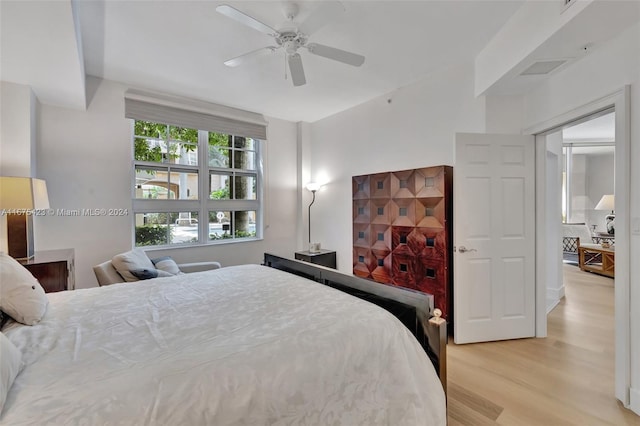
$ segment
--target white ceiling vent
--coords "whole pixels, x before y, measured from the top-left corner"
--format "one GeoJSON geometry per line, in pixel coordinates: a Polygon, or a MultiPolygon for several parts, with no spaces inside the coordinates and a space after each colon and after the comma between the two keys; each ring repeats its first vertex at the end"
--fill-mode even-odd
{"type": "Polygon", "coordinates": [[[566,60],[549,60],[545,61],[539,61],[535,62],[522,72],[520,75],[544,75],[548,74],[568,61],[566,60]]]}

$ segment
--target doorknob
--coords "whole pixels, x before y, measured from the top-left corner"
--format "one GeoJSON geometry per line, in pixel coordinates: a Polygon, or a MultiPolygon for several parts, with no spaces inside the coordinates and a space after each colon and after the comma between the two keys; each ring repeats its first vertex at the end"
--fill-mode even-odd
{"type": "Polygon", "coordinates": [[[468,249],[464,246],[460,246],[458,250],[461,253],[470,252],[474,252],[478,250],[474,249],[468,249]]]}

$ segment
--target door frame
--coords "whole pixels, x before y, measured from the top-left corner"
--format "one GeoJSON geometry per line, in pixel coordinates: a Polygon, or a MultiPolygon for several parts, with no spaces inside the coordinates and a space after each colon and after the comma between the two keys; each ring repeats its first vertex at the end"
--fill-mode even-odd
{"type": "Polygon", "coordinates": [[[546,141],[545,134],[556,131],[563,126],[570,123],[574,124],[602,111],[613,108],[615,112],[615,150],[614,161],[615,165],[616,243],[615,302],[615,396],[628,408],[630,403],[631,373],[630,318],[630,96],[630,86],[626,86],[610,94],[526,129],[522,133],[535,135],[536,151],[536,337],[547,337],[546,292],[546,268],[544,252],[547,243],[546,232],[546,192],[545,188],[546,168],[546,141]]]}

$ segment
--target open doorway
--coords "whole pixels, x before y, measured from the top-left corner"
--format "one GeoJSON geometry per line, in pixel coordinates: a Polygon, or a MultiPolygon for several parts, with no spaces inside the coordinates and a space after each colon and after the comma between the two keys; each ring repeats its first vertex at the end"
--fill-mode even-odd
{"type": "MultiPolygon", "coordinates": [[[[569,123],[556,135],[547,138],[549,144],[562,143],[561,186],[562,248],[562,262],[587,271],[613,278],[615,262],[615,218],[614,214],[615,186],[615,111],[603,111],[576,124],[569,123]]],[[[564,281],[559,286],[563,291],[548,292],[548,304],[555,306],[564,294],[564,281]]],[[[560,280],[567,279],[559,275],[560,280]]],[[[557,145],[553,151],[558,152],[557,145]]]]}
{"type": "MultiPolygon", "coordinates": [[[[580,247],[593,249],[608,250],[601,247],[600,243],[613,244],[614,237],[608,233],[606,217],[611,218],[610,211],[600,210],[606,204],[600,200],[612,198],[614,193],[615,154],[615,112],[611,108],[549,130],[544,136],[546,171],[545,175],[546,211],[548,231],[546,243],[546,311],[547,315],[565,296],[565,288],[563,274],[563,264],[570,264],[578,269],[580,262],[580,247]]],[[[597,272],[596,263],[602,264],[602,253],[595,252],[586,258],[597,272]]]]}
{"type": "Polygon", "coordinates": [[[590,120],[598,114],[602,115],[615,110],[614,192],[615,196],[615,253],[616,258],[614,298],[615,310],[615,395],[628,408],[629,400],[631,362],[630,358],[631,350],[629,343],[630,336],[629,273],[629,239],[630,229],[629,216],[630,126],[629,103],[629,88],[625,87],[618,91],[525,130],[525,133],[536,134],[536,230],[536,336],[543,337],[547,335],[547,283],[551,280],[557,284],[559,279],[554,280],[548,270],[554,268],[561,273],[561,229],[559,216],[550,212],[548,204],[554,202],[554,196],[561,203],[561,191],[550,191],[548,183],[550,168],[557,165],[547,163],[547,137],[564,128],[590,120]],[[546,250],[551,246],[557,247],[558,252],[553,253],[546,250]],[[549,244],[549,238],[558,241],[557,245],[549,244]]]}

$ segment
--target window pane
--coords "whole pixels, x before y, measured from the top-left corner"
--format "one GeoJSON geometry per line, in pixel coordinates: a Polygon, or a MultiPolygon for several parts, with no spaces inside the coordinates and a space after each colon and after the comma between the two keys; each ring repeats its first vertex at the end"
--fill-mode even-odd
{"type": "Polygon", "coordinates": [[[234,235],[236,239],[241,238],[250,238],[256,236],[256,211],[237,211],[233,213],[234,217],[233,224],[234,235]]]}
{"type": "Polygon", "coordinates": [[[169,193],[168,172],[160,168],[156,169],[150,168],[146,168],[143,166],[137,166],[135,170],[136,174],[136,179],[135,198],[140,199],[168,199],[170,194],[169,193]]]}
{"type": "Polygon", "coordinates": [[[171,126],[169,127],[170,137],[171,140],[176,140],[190,143],[197,144],[198,140],[198,130],[194,129],[185,128],[181,127],[171,126]]]}
{"type": "Polygon", "coordinates": [[[226,200],[230,199],[230,175],[224,174],[215,174],[211,173],[210,176],[210,184],[209,189],[210,195],[210,199],[214,199],[219,200],[223,199],[226,200]]]}
{"type": "Polygon", "coordinates": [[[256,186],[255,184],[256,180],[254,176],[240,175],[235,175],[231,181],[232,185],[233,191],[231,191],[234,195],[234,199],[250,199],[252,200],[256,199],[256,186]]]}
{"type": "Polygon", "coordinates": [[[154,246],[161,245],[190,243],[198,241],[198,216],[197,212],[163,212],[161,213],[139,213],[135,215],[136,224],[135,229],[135,246],[154,246]]]}
{"type": "Polygon", "coordinates": [[[209,211],[209,241],[225,239],[229,239],[233,238],[231,228],[231,212],[227,211],[209,211]]]}
{"type": "Polygon", "coordinates": [[[169,162],[176,164],[198,165],[197,156],[198,134],[198,130],[173,126],[169,126],[169,136],[170,140],[169,147],[169,162]]]}
{"type": "Polygon", "coordinates": [[[165,245],[170,243],[169,230],[166,213],[137,213],[135,216],[135,244],[137,247],[144,246],[165,245]]]}
{"type": "Polygon", "coordinates": [[[256,211],[209,211],[209,240],[235,239],[248,238],[256,237],[256,211]]]}
{"type": "Polygon", "coordinates": [[[230,162],[229,135],[219,133],[209,132],[209,151],[208,162],[210,167],[216,167],[229,168],[230,162]]]}
{"type": "Polygon", "coordinates": [[[234,151],[234,164],[236,165],[235,169],[252,170],[256,170],[256,155],[255,151],[234,151]]]}
{"type": "Polygon", "coordinates": [[[163,163],[167,159],[166,152],[167,154],[166,144],[162,140],[143,138],[136,137],[134,143],[134,157],[136,161],[142,161],[163,163]]]}
{"type": "Polygon", "coordinates": [[[170,216],[171,221],[169,226],[171,231],[170,235],[172,244],[191,243],[198,242],[198,233],[199,225],[197,212],[181,212],[179,213],[171,213],[170,216]]]}
{"type": "Polygon", "coordinates": [[[234,169],[245,170],[255,170],[255,152],[248,149],[253,146],[253,140],[241,137],[235,136],[233,138],[233,143],[234,149],[232,155],[232,166],[234,169]]]}
{"type": "Polygon", "coordinates": [[[192,172],[170,171],[170,182],[168,186],[169,190],[169,199],[179,199],[183,200],[185,199],[198,200],[198,172],[192,172]]]}
{"type": "Polygon", "coordinates": [[[136,120],[134,124],[134,135],[138,136],[161,139],[167,139],[167,130],[168,126],[165,124],[148,122],[146,121],[136,120]]]}
{"type": "Polygon", "coordinates": [[[170,162],[177,164],[194,165],[194,166],[198,164],[198,154],[197,143],[183,142],[177,142],[173,141],[170,145],[170,149],[171,153],[170,158],[170,162]]]}
{"type": "Polygon", "coordinates": [[[256,148],[256,140],[255,140],[251,138],[246,138],[245,149],[251,150],[255,150],[256,148]]]}

